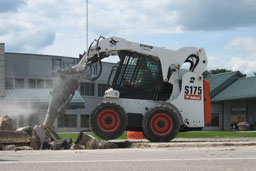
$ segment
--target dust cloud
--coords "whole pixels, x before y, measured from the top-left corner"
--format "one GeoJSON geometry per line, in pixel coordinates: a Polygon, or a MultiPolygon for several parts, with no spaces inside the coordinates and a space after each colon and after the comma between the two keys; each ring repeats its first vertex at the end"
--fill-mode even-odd
{"type": "Polygon", "coordinates": [[[11,118],[16,122],[18,122],[14,124],[15,127],[20,126],[18,127],[25,126],[26,126],[30,124],[34,125],[39,124],[39,114],[43,112],[41,111],[40,113],[40,107],[37,106],[29,103],[27,104],[21,104],[17,103],[9,104],[11,103],[5,104],[6,103],[1,103],[0,106],[0,115],[7,115],[11,118]],[[19,126],[18,124],[19,121],[19,126]]]}

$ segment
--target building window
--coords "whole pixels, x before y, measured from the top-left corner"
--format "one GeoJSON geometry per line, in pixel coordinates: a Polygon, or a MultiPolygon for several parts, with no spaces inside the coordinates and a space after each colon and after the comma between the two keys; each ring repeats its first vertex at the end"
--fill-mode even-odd
{"type": "Polygon", "coordinates": [[[107,88],[107,85],[105,84],[98,84],[98,96],[102,97],[102,95],[103,97],[107,88]]]}
{"type": "Polygon", "coordinates": [[[36,88],[44,88],[44,80],[40,79],[37,80],[36,88]]]}
{"type": "Polygon", "coordinates": [[[5,78],[5,88],[9,89],[10,88],[14,88],[14,79],[12,78],[5,78]]]}
{"type": "Polygon", "coordinates": [[[211,120],[211,126],[219,126],[219,113],[212,113],[211,120]]]}
{"type": "Polygon", "coordinates": [[[22,78],[16,78],[15,81],[15,88],[24,88],[24,79],[22,78]]]}
{"type": "Polygon", "coordinates": [[[16,79],[12,78],[6,78],[5,81],[5,88],[9,89],[10,88],[24,88],[24,79],[22,78],[14,78],[16,79]]]}
{"type": "Polygon", "coordinates": [[[89,128],[89,115],[80,115],[80,127],[83,128],[89,128]]]}
{"type": "Polygon", "coordinates": [[[57,124],[59,128],[76,128],[77,126],[77,115],[73,114],[64,114],[63,116],[59,117],[58,118],[58,124],[57,124]]]}
{"type": "Polygon", "coordinates": [[[29,78],[28,83],[29,88],[36,88],[36,79],[30,79],[29,78]]]}
{"type": "Polygon", "coordinates": [[[247,112],[246,105],[245,103],[240,103],[238,104],[232,104],[231,111],[231,122],[233,123],[237,123],[246,121],[246,116],[247,112]]]}
{"type": "Polygon", "coordinates": [[[29,79],[28,82],[29,88],[53,88],[53,80],[49,80],[37,79],[29,79]]]}
{"type": "Polygon", "coordinates": [[[90,83],[85,82],[81,83],[80,88],[80,94],[83,96],[94,96],[94,88],[95,84],[94,83],[90,83]]]}
{"type": "Polygon", "coordinates": [[[45,88],[53,88],[53,80],[45,80],[45,88]]]}

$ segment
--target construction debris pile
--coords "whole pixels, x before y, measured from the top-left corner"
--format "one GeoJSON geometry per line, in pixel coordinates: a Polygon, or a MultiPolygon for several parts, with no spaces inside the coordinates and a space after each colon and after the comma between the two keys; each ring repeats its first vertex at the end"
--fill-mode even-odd
{"type": "Polygon", "coordinates": [[[37,125],[33,127],[29,126],[24,127],[13,130],[13,120],[6,115],[0,115],[0,150],[30,150],[49,149],[54,150],[73,149],[71,150],[80,149],[101,149],[114,148],[118,148],[118,144],[110,142],[101,142],[97,140],[92,136],[82,132],[80,132],[75,142],[73,142],[71,138],[63,139],[60,138],[59,135],[48,127],[43,125],[37,125]]]}
{"type": "Polygon", "coordinates": [[[12,129],[13,121],[11,118],[6,115],[0,115],[0,130],[11,130],[12,129]]]}

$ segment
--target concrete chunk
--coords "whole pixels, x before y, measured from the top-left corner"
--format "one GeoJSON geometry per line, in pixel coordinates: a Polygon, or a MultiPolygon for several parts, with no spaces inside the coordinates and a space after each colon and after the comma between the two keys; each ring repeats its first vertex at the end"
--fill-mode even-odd
{"type": "Polygon", "coordinates": [[[36,150],[40,149],[41,145],[40,139],[35,130],[32,130],[31,140],[30,143],[30,147],[34,149],[35,150],[36,150]]]}
{"type": "Polygon", "coordinates": [[[119,147],[115,144],[111,142],[100,142],[95,138],[92,136],[88,134],[81,132],[80,132],[78,136],[76,141],[75,141],[74,145],[72,145],[71,149],[109,149],[116,148],[119,147]]]}
{"type": "Polygon", "coordinates": [[[86,149],[95,149],[99,146],[98,145],[99,142],[92,136],[82,132],[80,132],[78,136],[76,142],[75,140],[75,144],[79,146],[80,147],[84,147],[86,149]]]}
{"type": "Polygon", "coordinates": [[[21,131],[27,133],[28,135],[32,136],[33,128],[30,126],[24,126],[26,127],[17,128],[16,131],[21,131]]]}
{"type": "Polygon", "coordinates": [[[51,142],[50,143],[51,147],[50,145],[50,149],[54,150],[69,149],[70,149],[71,146],[73,141],[71,140],[73,139],[70,138],[66,139],[62,139],[51,142]]]}
{"type": "Polygon", "coordinates": [[[29,146],[18,146],[20,147],[16,147],[15,150],[15,151],[22,150],[32,150],[34,149],[29,146]]]}
{"type": "Polygon", "coordinates": [[[9,116],[5,115],[1,115],[0,118],[0,130],[12,130],[13,125],[13,121],[9,116]]]}
{"type": "Polygon", "coordinates": [[[33,143],[36,143],[32,145],[34,149],[37,149],[37,145],[39,142],[38,143],[38,138],[39,136],[40,144],[40,148],[43,149],[49,149],[51,145],[50,142],[59,140],[61,139],[58,134],[54,131],[52,130],[48,127],[44,125],[36,125],[34,128],[35,133],[34,134],[33,139],[33,143]]]}
{"type": "Polygon", "coordinates": [[[12,144],[25,143],[29,143],[30,141],[30,137],[27,133],[23,132],[9,131],[0,131],[0,144],[12,144]]]}
{"type": "Polygon", "coordinates": [[[2,150],[7,151],[15,151],[16,150],[16,146],[14,145],[4,145],[6,146],[2,146],[2,150]]]}

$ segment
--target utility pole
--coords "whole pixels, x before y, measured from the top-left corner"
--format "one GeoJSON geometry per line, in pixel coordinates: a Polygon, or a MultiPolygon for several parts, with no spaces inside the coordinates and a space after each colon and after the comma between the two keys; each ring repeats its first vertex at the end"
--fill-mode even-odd
{"type": "Polygon", "coordinates": [[[86,48],[87,50],[85,51],[88,51],[88,0],[86,0],[86,48]]]}

